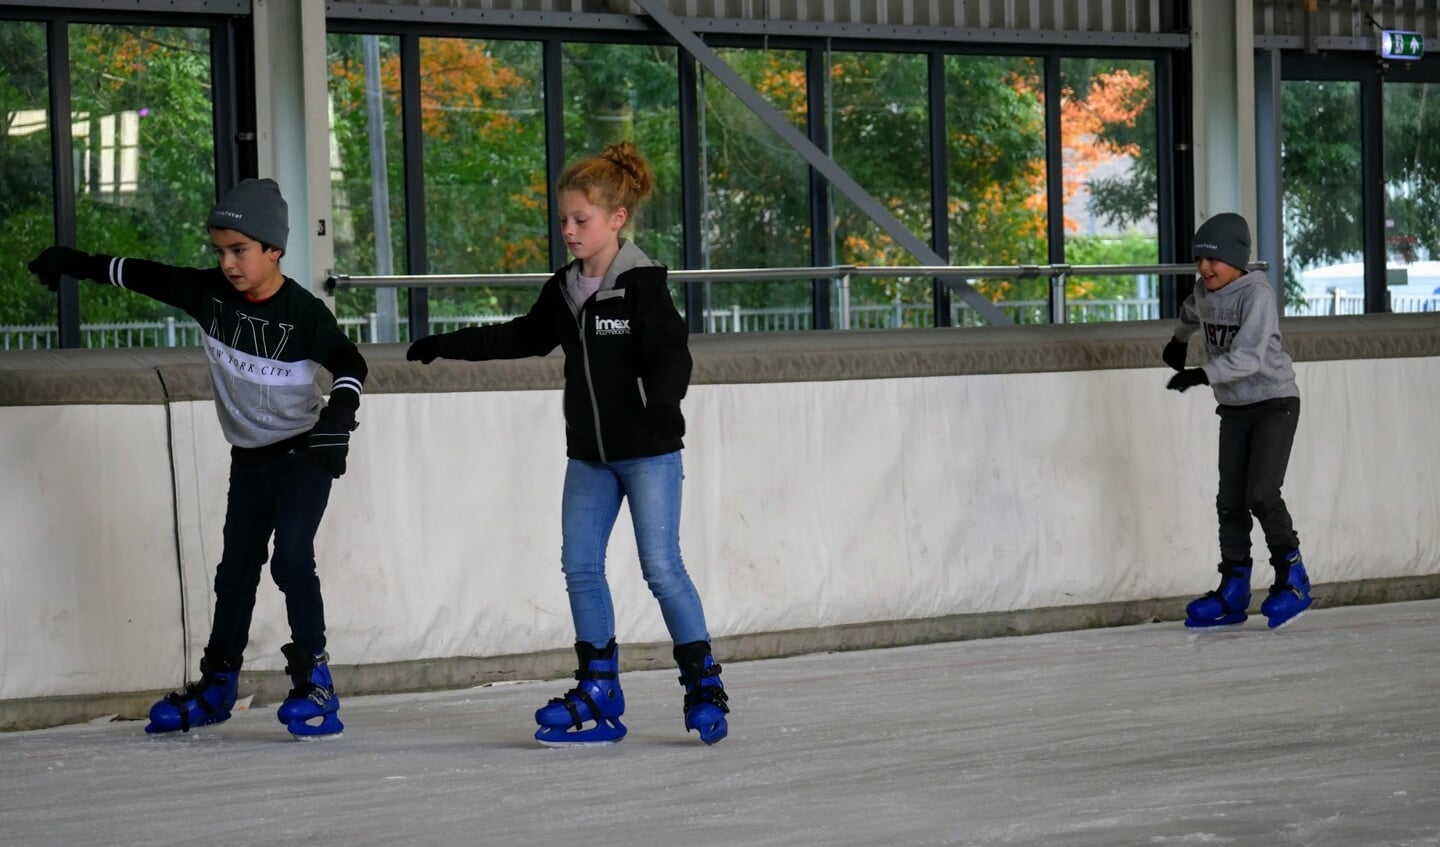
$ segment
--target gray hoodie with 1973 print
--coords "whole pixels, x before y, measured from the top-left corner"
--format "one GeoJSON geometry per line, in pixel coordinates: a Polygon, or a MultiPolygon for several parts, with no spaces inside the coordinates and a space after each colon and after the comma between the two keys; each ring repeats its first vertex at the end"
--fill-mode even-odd
{"type": "Polygon", "coordinates": [[[1299,396],[1291,357],[1283,350],[1275,295],[1264,272],[1252,271],[1216,291],[1206,291],[1203,281],[1197,278],[1193,292],[1182,305],[1174,337],[1183,342],[1198,330],[1202,332],[1205,355],[1204,369],[1218,402],[1224,405],[1245,405],[1276,398],[1299,396]]]}

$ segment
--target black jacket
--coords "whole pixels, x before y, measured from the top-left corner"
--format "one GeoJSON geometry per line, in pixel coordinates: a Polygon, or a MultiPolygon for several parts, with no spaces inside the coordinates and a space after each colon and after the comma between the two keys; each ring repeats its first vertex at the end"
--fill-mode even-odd
{"type": "Polygon", "coordinates": [[[475,361],[548,355],[558,345],[565,353],[564,407],[569,458],[598,462],[661,455],[684,447],[680,437],[662,437],[651,425],[645,411],[646,405],[679,405],[688,388],[692,368],[687,325],[675,307],[666,284],[667,268],[656,264],[622,271],[611,287],[602,287],[579,307],[578,317],[571,309],[565,290],[566,266],[549,278],[529,312],[504,324],[466,328],[437,336],[442,357],[475,361]]]}

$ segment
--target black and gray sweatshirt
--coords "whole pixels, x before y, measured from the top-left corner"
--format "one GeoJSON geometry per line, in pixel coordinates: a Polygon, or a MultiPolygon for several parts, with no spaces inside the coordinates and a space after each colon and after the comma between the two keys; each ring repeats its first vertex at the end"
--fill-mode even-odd
{"type": "Polygon", "coordinates": [[[195,319],[202,329],[216,408],[223,433],[238,461],[266,461],[303,445],[306,434],[313,428],[325,403],[315,377],[322,366],[334,376],[330,404],[353,412],[358,408],[368,367],[357,347],[344,335],[333,314],[322,301],[289,276],[276,294],[262,302],[252,302],[236,291],[219,268],[200,269],[176,267],[150,261],[96,255],[75,275],[131,290],[178,308],[195,319]]]}
{"type": "Polygon", "coordinates": [[[682,438],[660,436],[649,423],[644,410],[649,405],[678,405],[687,392],[692,369],[687,324],[677,310],[667,288],[667,268],[649,259],[633,242],[622,240],[620,250],[597,291],[580,304],[569,295],[580,265],[576,260],[554,273],[527,314],[500,325],[467,328],[436,336],[442,357],[475,361],[545,356],[559,346],[565,354],[564,410],[569,458],[600,462],[660,455],[682,449],[682,438]]]}

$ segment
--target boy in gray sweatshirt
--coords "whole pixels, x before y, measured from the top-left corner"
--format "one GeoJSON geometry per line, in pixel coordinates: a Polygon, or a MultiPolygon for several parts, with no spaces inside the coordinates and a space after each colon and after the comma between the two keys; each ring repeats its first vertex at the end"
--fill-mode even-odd
{"type": "Polygon", "coordinates": [[[1174,335],[1163,351],[1163,360],[1178,372],[1167,387],[1180,392],[1197,385],[1212,385],[1220,418],[1218,512],[1221,580],[1219,587],[1187,604],[1186,627],[1210,627],[1245,622],[1250,598],[1252,515],[1261,522],[1276,578],[1260,608],[1272,629],[1287,624],[1311,606],[1310,584],[1298,547],[1298,540],[1281,491],[1298,422],[1300,403],[1291,357],[1283,350],[1275,295],[1263,271],[1246,272],[1251,246],[1249,227],[1241,215],[1223,212],[1203,222],[1191,242],[1198,273],[1193,292],[1183,303],[1174,335]],[[1200,367],[1185,368],[1188,339],[1198,330],[1203,330],[1204,362],[1200,367]]]}

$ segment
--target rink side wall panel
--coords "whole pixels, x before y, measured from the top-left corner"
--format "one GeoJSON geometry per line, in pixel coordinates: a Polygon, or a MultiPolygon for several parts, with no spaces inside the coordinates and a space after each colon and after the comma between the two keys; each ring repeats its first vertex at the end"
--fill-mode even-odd
{"type": "MultiPolygon", "coordinates": [[[[1135,323],[1050,327],[695,336],[693,385],[682,406],[688,422],[681,546],[723,660],[1176,618],[1184,598],[1214,586],[1217,416],[1209,388],[1170,393],[1159,358],[1170,324],[1135,323]]],[[[201,350],[9,352],[0,357],[0,447],[5,475],[0,529],[0,729],[139,712],[148,698],[193,676],[210,626],[227,487],[228,453],[216,418],[201,350]]],[[[399,345],[365,346],[371,369],[345,476],[336,483],[316,544],[338,684],[349,693],[419,689],[568,674],[573,636],[559,563],[559,497],[565,466],[560,359],[408,364],[399,345]]],[[[1440,592],[1440,456],[1440,315],[1390,315],[1283,321],[1302,396],[1301,420],[1285,489],[1321,604],[1411,599],[1440,592]]],[[[640,575],[628,514],[623,509],[610,543],[608,567],[628,668],[668,665],[668,634],[640,575]]],[[[245,663],[257,700],[283,693],[279,647],[288,639],[282,599],[265,571],[245,663]]]]}

